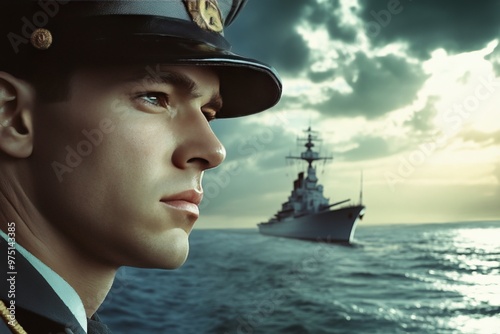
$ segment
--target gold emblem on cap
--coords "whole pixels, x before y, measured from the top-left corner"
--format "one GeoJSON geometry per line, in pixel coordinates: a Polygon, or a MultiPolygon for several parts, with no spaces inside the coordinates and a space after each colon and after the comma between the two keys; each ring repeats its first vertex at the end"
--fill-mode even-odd
{"type": "Polygon", "coordinates": [[[32,45],[36,48],[40,50],[47,50],[52,44],[53,40],[51,32],[49,30],[41,28],[37,28],[32,34],[30,40],[32,45]]]}
{"type": "Polygon", "coordinates": [[[220,33],[223,31],[223,23],[221,13],[218,4],[217,0],[184,0],[187,9],[192,19],[197,25],[203,29],[212,31],[220,33]]]}

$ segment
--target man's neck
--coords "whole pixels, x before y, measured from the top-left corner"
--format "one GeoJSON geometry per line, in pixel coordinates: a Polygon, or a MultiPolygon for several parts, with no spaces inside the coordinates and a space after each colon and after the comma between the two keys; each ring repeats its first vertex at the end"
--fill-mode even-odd
{"type": "Polygon", "coordinates": [[[7,223],[15,222],[16,242],[22,246],[60,276],[73,287],[80,297],[84,305],[86,314],[89,319],[103,302],[111,287],[118,268],[101,263],[80,249],[39,213],[31,202],[27,200],[27,196],[17,193],[15,198],[0,192],[0,229],[7,233],[7,223]],[[22,208],[17,207],[22,202],[22,208]]]}

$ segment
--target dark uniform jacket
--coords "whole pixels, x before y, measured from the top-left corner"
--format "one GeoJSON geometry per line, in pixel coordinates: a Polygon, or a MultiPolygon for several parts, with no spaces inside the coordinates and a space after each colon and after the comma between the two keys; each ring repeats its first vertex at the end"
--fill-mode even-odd
{"type": "MultiPolygon", "coordinates": [[[[15,254],[15,298],[12,298],[12,291],[11,282],[7,281],[11,277],[8,265],[8,246],[6,241],[0,236],[0,266],[2,273],[0,280],[0,298],[8,308],[10,305],[10,300],[15,300],[15,319],[23,328],[29,334],[85,334],[75,317],[69,309],[43,277],[18,251],[15,254]]],[[[93,318],[88,320],[88,334],[106,334],[110,333],[108,327],[100,322],[96,314],[93,318]]],[[[0,334],[8,334],[12,333],[6,323],[0,317],[0,334]]]]}

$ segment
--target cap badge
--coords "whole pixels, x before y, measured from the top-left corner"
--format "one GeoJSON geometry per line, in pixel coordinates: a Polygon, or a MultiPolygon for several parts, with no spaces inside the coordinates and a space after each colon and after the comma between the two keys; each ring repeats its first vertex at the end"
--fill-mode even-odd
{"type": "Polygon", "coordinates": [[[31,44],[37,49],[42,50],[47,50],[52,44],[53,40],[51,32],[49,30],[41,28],[37,28],[32,34],[30,40],[31,44]]]}
{"type": "Polygon", "coordinates": [[[223,32],[223,22],[220,10],[218,4],[217,0],[184,0],[187,9],[192,19],[200,28],[211,31],[219,33],[223,32]]]}

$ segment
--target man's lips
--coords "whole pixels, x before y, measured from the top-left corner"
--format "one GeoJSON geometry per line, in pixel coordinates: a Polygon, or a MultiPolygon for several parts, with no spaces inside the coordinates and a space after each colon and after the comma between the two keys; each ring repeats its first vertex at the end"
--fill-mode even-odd
{"type": "Polygon", "coordinates": [[[184,192],[162,198],[161,202],[165,203],[166,205],[176,209],[186,211],[191,213],[199,217],[199,207],[198,207],[202,200],[203,194],[194,190],[189,190],[184,192]]]}

